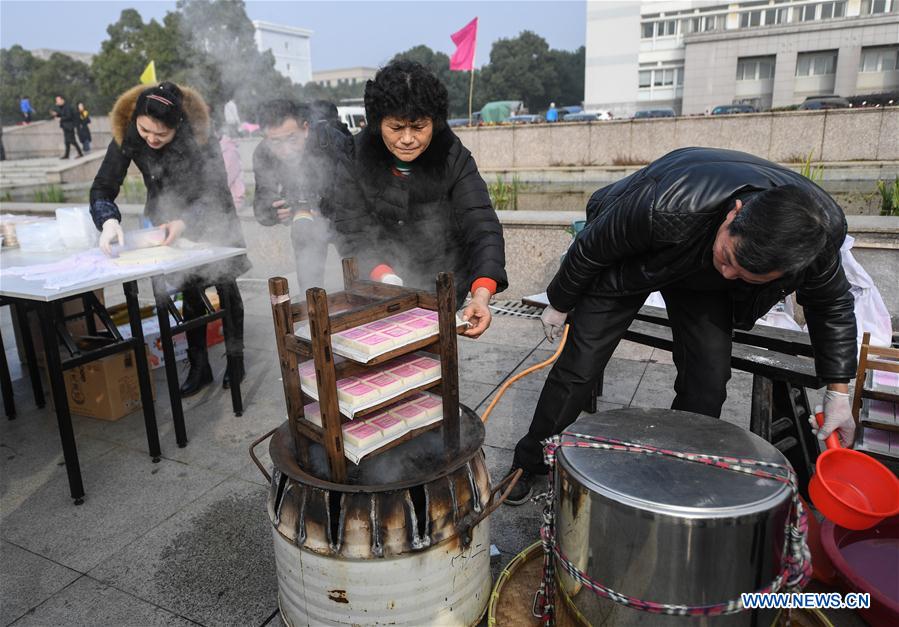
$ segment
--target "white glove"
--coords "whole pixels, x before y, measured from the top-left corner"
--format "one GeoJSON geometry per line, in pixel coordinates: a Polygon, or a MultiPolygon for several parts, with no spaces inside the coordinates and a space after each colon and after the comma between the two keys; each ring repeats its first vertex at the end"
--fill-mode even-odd
{"type": "Polygon", "coordinates": [[[850,449],[854,443],[854,438],[856,426],[851,410],[848,393],[826,390],[824,396],[824,424],[819,428],[813,415],[809,421],[819,440],[825,440],[836,430],[842,446],[850,449]]]}
{"type": "Polygon", "coordinates": [[[103,225],[102,232],[99,239],[99,247],[107,256],[112,256],[111,244],[117,239],[120,245],[124,245],[124,235],[119,221],[111,218],[105,221],[103,225]]]}
{"type": "Polygon", "coordinates": [[[397,275],[392,273],[387,273],[382,276],[380,280],[381,283],[393,285],[398,286],[403,286],[404,284],[403,280],[397,275]]]}
{"type": "Polygon", "coordinates": [[[547,340],[552,343],[556,339],[561,337],[568,314],[556,310],[551,305],[547,305],[541,316],[541,320],[547,340]]]}

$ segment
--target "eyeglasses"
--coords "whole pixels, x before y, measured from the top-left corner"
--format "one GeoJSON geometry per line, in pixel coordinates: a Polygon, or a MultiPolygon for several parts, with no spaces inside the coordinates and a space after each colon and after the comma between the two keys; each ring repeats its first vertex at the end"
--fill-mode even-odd
{"type": "Polygon", "coordinates": [[[295,131],[287,135],[281,137],[271,138],[265,138],[265,142],[272,147],[277,147],[291,145],[296,143],[303,136],[301,131],[295,131]]]}

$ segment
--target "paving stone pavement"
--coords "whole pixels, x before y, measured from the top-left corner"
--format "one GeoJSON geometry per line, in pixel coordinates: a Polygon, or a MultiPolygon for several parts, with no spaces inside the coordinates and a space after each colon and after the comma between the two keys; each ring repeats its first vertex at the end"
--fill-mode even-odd
{"type": "MultiPolygon", "coordinates": [[[[112,423],[74,416],[74,424],[87,494],[83,505],[76,507],[70,501],[53,412],[34,408],[27,377],[22,377],[11,341],[5,347],[17,380],[13,383],[20,416],[14,421],[0,420],[0,618],[1,625],[280,625],[271,533],[265,505],[267,484],[246,453],[250,442],[285,420],[285,408],[264,281],[241,284],[247,306],[247,378],[243,386],[245,413],[239,418],[232,415],[229,393],[219,387],[225,361],[221,344],[209,350],[217,383],[184,404],[189,443],[184,449],[176,446],[162,369],[154,371],[157,394],[156,404],[163,457],[156,465],[149,456],[140,412],[112,423]]],[[[496,316],[494,325],[480,341],[460,340],[460,392],[463,403],[482,413],[508,376],[550,357],[555,347],[548,345],[536,320],[496,316]]],[[[608,371],[599,410],[630,406],[667,406],[672,396],[673,366],[654,350],[625,343],[618,349],[608,371]]],[[[487,424],[485,450],[492,479],[497,482],[508,469],[515,442],[527,428],[546,374],[544,370],[515,384],[495,408],[487,424]]],[[[491,561],[494,577],[514,556],[537,539],[541,513],[536,503],[515,508],[502,507],[492,516],[492,540],[500,554],[491,561]]],[[[748,416],[750,379],[736,372],[731,382],[724,418],[745,426],[748,416]]],[[[0,314],[3,336],[13,338],[6,308],[0,314]]]]}

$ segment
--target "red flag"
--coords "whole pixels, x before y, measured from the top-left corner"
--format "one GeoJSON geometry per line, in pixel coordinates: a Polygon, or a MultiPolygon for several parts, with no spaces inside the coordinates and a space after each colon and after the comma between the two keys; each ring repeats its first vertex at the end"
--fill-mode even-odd
{"type": "Polygon", "coordinates": [[[478,18],[476,17],[460,30],[451,35],[452,42],[456,44],[457,48],[450,60],[450,70],[457,71],[469,71],[473,69],[474,58],[476,45],[478,18]]]}

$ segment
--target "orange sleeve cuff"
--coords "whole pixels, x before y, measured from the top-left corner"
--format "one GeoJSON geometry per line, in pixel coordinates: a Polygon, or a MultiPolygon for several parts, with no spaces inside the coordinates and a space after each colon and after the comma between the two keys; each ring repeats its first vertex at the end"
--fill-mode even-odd
{"type": "Polygon", "coordinates": [[[482,288],[486,288],[490,292],[491,296],[495,294],[498,286],[496,281],[487,277],[482,277],[477,279],[472,283],[470,292],[474,294],[477,289],[482,288]]]}
{"type": "Polygon", "coordinates": [[[385,275],[390,274],[395,274],[393,269],[389,265],[385,264],[379,264],[372,269],[369,276],[371,280],[376,281],[380,281],[385,275]]]}

